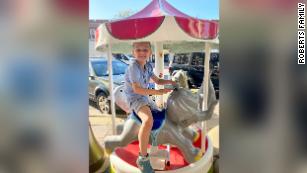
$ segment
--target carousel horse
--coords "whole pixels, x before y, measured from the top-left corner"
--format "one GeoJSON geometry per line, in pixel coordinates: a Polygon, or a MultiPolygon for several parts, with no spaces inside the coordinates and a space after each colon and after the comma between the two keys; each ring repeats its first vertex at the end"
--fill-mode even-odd
{"type": "MultiPolygon", "coordinates": [[[[205,111],[200,111],[199,106],[199,102],[202,102],[202,89],[200,89],[198,93],[194,94],[186,88],[176,88],[168,97],[166,109],[161,110],[152,110],[152,113],[154,121],[150,139],[150,143],[154,146],[162,144],[170,144],[176,146],[182,153],[187,162],[192,163],[200,159],[203,153],[202,153],[199,148],[193,146],[193,140],[195,137],[195,132],[189,128],[189,126],[200,121],[211,119],[216,104],[217,104],[212,83],[210,81],[208,97],[208,109],[205,111]]],[[[138,140],[138,132],[141,124],[141,120],[135,112],[131,112],[128,118],[125,122],[121,134],[113,136],[107,136],[105,139],[105,145],[106,151],[110,153],[117,147],[123,147],[134,141],[138,140]]],[[[128,111],[127,101],[123,101],[125,97],[122,86],[115,89],[115,101],[117,105],[126,111],[128,111]]]]}

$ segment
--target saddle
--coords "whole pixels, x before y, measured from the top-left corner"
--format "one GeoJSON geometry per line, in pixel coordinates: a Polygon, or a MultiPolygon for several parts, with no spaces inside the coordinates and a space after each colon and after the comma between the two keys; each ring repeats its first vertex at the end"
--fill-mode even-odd
{"type": "MultiPolygon", "coordinates": [[[[153,124],[152,131],[155,131],[161,128],[163,125],[166,118],[166,111],[164,108],[162,111],[156,110],[151,110],[151,111],[153,118],[153,124]]],[[[142,121],[137,114],[133,111],[130,115],[130,119],[131,118],[137,122],[139,124],[143,123],[142,122],[142,121]]]]}

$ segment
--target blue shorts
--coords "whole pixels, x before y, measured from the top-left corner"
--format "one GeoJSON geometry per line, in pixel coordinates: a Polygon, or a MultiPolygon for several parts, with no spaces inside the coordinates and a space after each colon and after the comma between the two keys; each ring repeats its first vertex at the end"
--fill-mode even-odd
{"type": "Polygon", "coordinates": [[[154,102],[150,99],[146,99],[148,100],[141,98],[137,99],[136,101],[132,102],[130,102],[130,108],[131,112],[134,111],[136,113],[138,113],[141,107],[145,106],[149,106],[151,110],[156,110],[160,109],[156,106],[155,102],[154,102]]]}

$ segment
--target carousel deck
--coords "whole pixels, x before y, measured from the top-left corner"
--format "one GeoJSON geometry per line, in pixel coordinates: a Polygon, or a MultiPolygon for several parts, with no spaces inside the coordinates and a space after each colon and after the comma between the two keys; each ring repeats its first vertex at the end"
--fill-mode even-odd
{"type": "MultiPolygon", "coordinates": [[[[135,162],[137,158],[139,150],[138,143],[139,145],[138,141],[136,141],[130,144],[125,147],[117,148],[115,151],[116,155],[122,159],[122,160],[135,167],[136,167],[136,163],[135,162]]],[[[170,166],[166,166],[166,170],[173,170],[181,168],[186,166],[189,165],[185,160],[181,152],[178,148],[174,147],[171,147],[170,156],[170,166]]],[[[196,147],[200,148],[201,144],[201,137],[199,137],[197,141],[193,143],[196,147]]],[[[159,144],[159,149],[166,149],[166,146],[160,145],[159,144]]],[[[206,139],[206,149],[208,146],[208,142],[206,139]]]]}

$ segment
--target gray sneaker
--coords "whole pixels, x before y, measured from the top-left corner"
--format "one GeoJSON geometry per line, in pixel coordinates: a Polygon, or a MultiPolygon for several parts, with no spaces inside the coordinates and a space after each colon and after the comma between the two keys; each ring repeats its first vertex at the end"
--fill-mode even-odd
{"type": "Polygon", "coordinates": [[[154,171],[150,163],[150,160],[148,156],[146,157],[140,156],[139,155],[137,160],[136,163],[138,167],[141,171],[143,173],[154,173],[154,171]]]}

